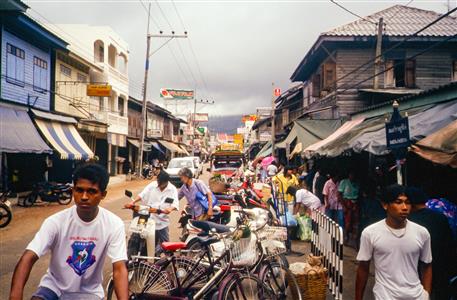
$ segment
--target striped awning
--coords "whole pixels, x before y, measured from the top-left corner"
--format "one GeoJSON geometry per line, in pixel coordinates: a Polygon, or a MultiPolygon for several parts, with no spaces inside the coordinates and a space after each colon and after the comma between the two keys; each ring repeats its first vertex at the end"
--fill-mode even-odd
{"type": "Polygon", "coordinates": [[[182,149],[176,144],[175,143],[163,140],[159,140],[160,145],[161,144],[171,152],[174,153],[176,152],[177,153],[185,154],[184,150],[182,149]]]}
{"type": "Polygon", "coordinates": [[[35,122],[42,134],[50,145],[59,153],[62,159],[86,159],[93,158],[94,154],[81,137],[73,124],[53,121],[49,121],[35,118],[35,122]]]}
{"type": "Polygon", "coordinates": [[[114,133],[108,133],[107,136],[108,143],[112,145],[122,147],[126,147],[127,143],[127,136],[125,135],[114,133]]]}

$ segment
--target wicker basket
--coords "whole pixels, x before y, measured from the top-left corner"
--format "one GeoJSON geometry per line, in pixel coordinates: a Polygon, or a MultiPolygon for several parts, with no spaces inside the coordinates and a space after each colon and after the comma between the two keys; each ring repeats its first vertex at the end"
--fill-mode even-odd
{"type": "Polygon", "coordinates": [[[223,181],[215,180],[210,180],[209,182],[209,186],[210,190],[214,193],[221,193],[221,194],[226,192],[226,185],[223,181]]]}
{"type": "MultiPolygon", "coordinates": [[[[327,284],[327,271],[322,272],[318,272],[314,270],[310,270],[305,274],[294,274],[298,285],[300,289],[303,300],[326,300],[327,284]]],[[[299,299],[298,295],[296,295],[295,289],[292,289],[293,299],[299,299]]]]}

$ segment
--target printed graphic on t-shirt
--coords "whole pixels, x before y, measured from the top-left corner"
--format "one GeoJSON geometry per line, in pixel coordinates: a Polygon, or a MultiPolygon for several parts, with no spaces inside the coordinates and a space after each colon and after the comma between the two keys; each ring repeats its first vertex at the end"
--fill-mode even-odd
{"type": "Polygon", "coordinates": [[[68,257],[66,261],[69,265],[75,272],[77,275],[82,276],[86,271],[90,267],[95,263],[96,259],[95,255],[92,255],[94,249],[96,245],[93,241],[86,242],[84,241],[74,241],[71,246],[72,250],[72,255],[68,257]]]}

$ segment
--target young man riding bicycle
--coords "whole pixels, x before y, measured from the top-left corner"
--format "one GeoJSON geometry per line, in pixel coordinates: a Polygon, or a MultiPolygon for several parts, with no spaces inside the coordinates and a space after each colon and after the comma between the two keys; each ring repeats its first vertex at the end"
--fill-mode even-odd
{"type": "Polygon", "coordinates": [[[33,300],[82,299],[101,299],[105,296],[102,284],[104,263],[106,256],[111,257],[115,290],[118,299],[128,299],[128,283],[126,263],[126,250],[124,224],[120,218],[103,208],[99,207],[100,202],[104,199],[107,193],[106,188],[110,177],[102,166],[95,164],[86,164],[76,170],[73,176],[74,187],[73,194],[75,205],[51,216],[46,219],[18,262],[13,275],[9,300],[23,299],[23,291],[33,266],[39,258],[49,252],[51,253],[49,268],[41,280],[38,289],[32,297],[33,300]]]}

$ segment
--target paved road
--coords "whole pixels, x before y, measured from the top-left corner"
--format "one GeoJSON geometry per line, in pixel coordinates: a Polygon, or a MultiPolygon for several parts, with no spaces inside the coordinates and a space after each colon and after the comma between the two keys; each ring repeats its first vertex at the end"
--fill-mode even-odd
{"type": "MultiPolygon", "coordinates": [[[[15,266],[19,258],[27,245],[39,228],[45,218],[67,207],[56,204],[49,205],[39,205],[29,208],[14,207],[13,214],[13,220],[8,227],[0,230],[0,299],[7,299],[9,291],[12,274],[15,266]]],[[[124,190],[129,189],[136,195],[149,182],[143,181],[130,181],[113,185],[108,188],[108,195],[101,205],[115,213],[125,220],[131,220],[131,215],[130,211],[122,209],[123,204],[128,200],[124,195],[124,190]]],[[[345,287],[345,299],[353,299],[353,293],[355,278],[355,269],[354,252],[346,248],[345,261],[344,285],[345,287]]],[[[25,289],[24,299],[29,299],[31,295],[35,290],[38,285],[41,278],[46,271],[49,261],[49,255],[46,255],[37,262],[33,269],[30,277],[25,289]]],[[[290,262],[304,261],[305,257],[310,251],[309,243],[301,242],[293,242],[293,250],[302,252],[305,256],[297,257],[289,257],[290,262]]],[[[180,232],[177,223],[180,213],[176,212],[171,215],[170,239],[177,242],[180,232]]],[[[105,265],[105,281],[111,271],[110,263],[107,261],[105,265]]],[[[207,182],[209,175],[204,173],[200,178],[207,182]]],[[[185,204],[185,199],[179,204],[182,208],[185,204]]],[[[371,295],[367,295],[366,299],[371,299],[371,295]]],[[[332,299],[332,297],[327,297],[327,299],[332,299]]]]}

